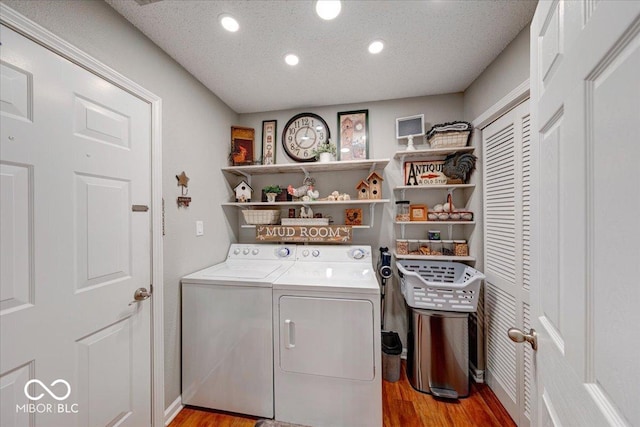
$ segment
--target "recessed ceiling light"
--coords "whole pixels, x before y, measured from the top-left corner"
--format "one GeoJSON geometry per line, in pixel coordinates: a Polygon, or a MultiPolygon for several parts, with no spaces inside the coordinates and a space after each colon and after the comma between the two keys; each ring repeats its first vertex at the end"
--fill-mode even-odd
{"type": "Polygon", "coordinates": [[[375,40],[377,41],[373,41],[369,46],[368,49],[370,53],[375,54],[379,53],[383,50],[384,46],[383,42],[379,40],[375,40]]]}
{"type": "Polygon", "coordinates": [[[293,54],[287,54],[285,57],[285,62],[289,65],[294,66],[298,64],[299,63],[299,59],[297,55],[293,54]]]}
{"type": "Polygon", "coordinates": [[[341,10],[341,0],[318,0],[316,3],[316,12],[322,19],[327,20],[331,20],[337,17],[341,10]]]}
{"type": "Polygon", "coordinates": [[[238,31],[239,27],[239,24],[237,20],[230,15],[228,14],[223,14],[219,16],[219,20],[221,24],[227,31],[234,32],[238,31]]]}

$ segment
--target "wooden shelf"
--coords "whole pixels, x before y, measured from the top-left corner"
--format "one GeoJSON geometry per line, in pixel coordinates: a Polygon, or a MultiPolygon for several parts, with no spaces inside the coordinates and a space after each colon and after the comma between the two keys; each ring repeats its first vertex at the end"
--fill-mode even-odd
{"type": "Polygon", "coordinates": [[[227,202],[220,204],[223,206],[248,207],[267,207],[290,206],[299,206],[306,205],[304,206],[327,205],[327,206],[334,205],[372,205],[382,203],[389,203],[390,199],[367,199],[369,200],[351,199],[353,200],[341,201],[311,201],[307,202],[299,201],[276,202],[272,203],[266,202],[227,202]]]}
{"type": "Polygon", "coordinates": [[[398,186],[394,187],[394,191],[399,190],[441,190],[458,189],[471,188],[475,188],[476,184],[443,184],[439,185],[434,185],[412,186],[398,186]]]}
{"type": "Polygon", "coordinates": [[[424,260],[441,261],[451,261],[472,262],[476,261],[475,257],[467,256],[440,256],[418,255],[399,255],[394,250],[394,256],[398,259],[424,260]]]}
{"type": "Polygon", "coordinates": [[[343,161],[296,163],[264,165],[231,166],[220,169],[225,172],[240,176],[245,176],[271,174],[293,173],[302,172],[331,172],[353,170],[369,170],[384,169],[391,159],[370,159],[366,160],[355,160],[343,161]]]}
{"type": "Polygon", "coordinates": [[[467,146],[463,147],[448,148],[426,149],[418,149],[409,151],[407,150],[401,151],[397,151],[394,156],[394,159],[402,159],[406,160],[422,158],[435,157],[440,157],[455,153],[472,152],[474,151],[475,147],[471,146],[467,146]]]}
{"type": "Polygon", "coordinates": [[[394,221],[395,224],[404,225],[460,225],[475,224],[475,220],[465,221],[446,221],[394,221]]]}

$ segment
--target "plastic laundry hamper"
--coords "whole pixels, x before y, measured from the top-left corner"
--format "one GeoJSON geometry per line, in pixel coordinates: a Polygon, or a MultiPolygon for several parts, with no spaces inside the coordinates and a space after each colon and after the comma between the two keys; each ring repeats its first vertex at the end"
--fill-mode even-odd
{"type": "Polygon", "coordinates": [[[468,266],[458,263],[416,260],[400,260],[396,263],[399,273],[402,293],[408,306],[409,324],[408,342],[407,375],[410,383],[415,389],[441,398],[454,399],[469,396],[469,378],[468,313],[477,311],[481,283],[485,276],[480,272],[468,266]]]}

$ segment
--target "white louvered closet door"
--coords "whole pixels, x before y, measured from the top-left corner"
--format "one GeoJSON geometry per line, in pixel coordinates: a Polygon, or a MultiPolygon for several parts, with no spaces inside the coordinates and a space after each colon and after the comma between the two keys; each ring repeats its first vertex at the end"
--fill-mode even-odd
{"type": "Polygon", "coordinates": [[[530,155],[529,104],[528,99],[482,130],[484,161],[484,265],[486,277],[485,300],[485,335],[487,339],[487,382],[514,420],[520,426],[530,426],[532,356],[530,346],[517,346],[507,337],[507,330],[514,326],[528,331],[530,325],[529,287],[530,283],[529,269],[530,217],[530,155]]]}

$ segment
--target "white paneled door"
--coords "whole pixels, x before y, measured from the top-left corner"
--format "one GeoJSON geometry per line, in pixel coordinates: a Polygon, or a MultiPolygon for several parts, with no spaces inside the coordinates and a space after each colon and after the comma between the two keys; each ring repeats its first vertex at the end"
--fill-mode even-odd
{"type": "Polygon", "coordinates": [[[640,426],[640,370],[638,366],[640,339],[635,331],[640,323],[640,228],[636,222],[640,208],[640,176],[637,171],[640,151],[640,1],[540,1],[531,26],[532,205],[532,323],[538,334],[538,349],[535,353],[537,404],[532,415],[535,425],[596,426],[640,426]]]}
{"type": "Polygon", "coordinates": [[[143,426],[151,423],[150,301],[133,302],[136,289],[150,287],[150,212],[132,210],[132,205],[150,205],[150,105],[2,25],[0,38],[1,204],[0,374],[1,426],[143,426]]]}
{"type": "Polygon", "coordinates": [[[530,128],[529,101],[525,101],[482,130],[484,161],[484,213],[485,235],[484,262],[486,279],[485,298],[485,335],[487,339],[487,383],[494,391],[501,402],[520,427],[530,425],[532,351],[530,347],[515,346],[505,333],[510,327],[529,328],[530,296],[530,128]]]}

